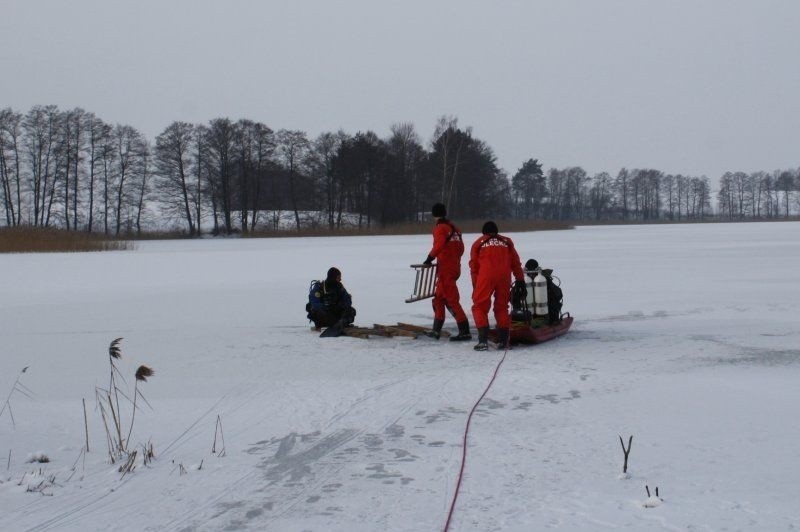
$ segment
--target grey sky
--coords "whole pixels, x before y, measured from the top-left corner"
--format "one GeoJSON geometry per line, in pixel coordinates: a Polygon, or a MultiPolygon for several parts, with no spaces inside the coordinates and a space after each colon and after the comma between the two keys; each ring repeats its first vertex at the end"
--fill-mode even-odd
{"type": "Polygon", "coordinates": [[[63,108],[81,106],[108,121],[131,124],[152,138],[174,120],[201,122],[220,116],[259,119],[274,129],[303,129],[311,135],[341,128],[350,133],[370,129],[385,137],[392,123],[410,120],[427,143],[438,115],[451,114],[494,148],[499,163],[511,176],[527,158],[539,158],[546,168],[581,164],[588,172],[617,172],[620,167],[653,167],[672,173],[717,177],[726,170],[767,170],[800,166],[800,1],[738,0],[489,1],[349,0],[226,1],[0,0],[0,106],[27,112],[31,105],[53,103],[63,108]]]}

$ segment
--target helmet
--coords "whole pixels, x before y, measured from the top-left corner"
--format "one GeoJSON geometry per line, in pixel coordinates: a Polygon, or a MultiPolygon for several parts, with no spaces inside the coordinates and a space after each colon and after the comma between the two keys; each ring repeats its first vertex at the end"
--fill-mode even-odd
{"type": "Polygon", "coordinates": [[[339,269],[335,267],[332,267],[328,270],[326,280],[329,281],[337,281],[341,278],[341,273],[339,269]]]}
{"type": "Polygon", "coordinates": [[[431,213],[433,217],[445,217],[446,215],[446,208],[444,204],[440,203],[437,203],[432,206],[431,213]]]}

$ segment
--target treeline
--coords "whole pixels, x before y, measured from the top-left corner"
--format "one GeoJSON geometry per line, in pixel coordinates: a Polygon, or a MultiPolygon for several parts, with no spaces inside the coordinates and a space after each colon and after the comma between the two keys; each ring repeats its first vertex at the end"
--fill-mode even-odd
{"type": "MultiPolygon", "coordinates": [[[[492,217],[581,221],[682,219],[697,220],[713,217],[710,183],[707,177],[671,175],[652,169],[621,169],[615,177],[603,172],[590,176],[579,167],[543,170],[537,159],[528,160],[510,179],[498,165],[491,147],[452,117],[439,118],[429,143],[424,143],[411,123],[394,124],[387,139],[370,132],[327,132],[311,139],[303,131],[277,130],[250,120],[213,119],[206,124],[172,123],[152,141],[129,125],[109,124],[85,109],[61,110],[51,105],[32,107],[25,115],[8,108],[0,110],[0,180],[4,223],[9,226],[29,225],[114,234],[140,233],[144,230],[177,228],[189,234],[247,232],[285,227],[284,216],[290,215],[291,227],[364,228],[421,220],[435,201],[445,202],[453,217],[479,219],[492,217]]],[[[777,217],[798,210],[798,171],[786,170],[771,174],[759,173],[757,193],[750,185],[744,202],[737,197],[739,181],[753,182],[755,174],[724,174],[718,199],[719,213],[727,217],[777,217]]]]}
{"type": "Polygon", "coordinates": [[[581,221],[686,220],[703,220],[713,215],[711,207],[711,192],[708,178],[666,174],[655,169],[621,169],[615,177],[603,171],[590,177],[581,167],[550,169],[545,176],[538,160],[528,160],[512,178],[513,201],[516,217],[581,221]]]}
{"type": "Polygon", "coordinates": [[[718,195],[718,212],[720,217],[730,219],[787,217],[792,213],[800,212],[800,170],[777,170],[770,173],[761,171],[748,174],[743,172],[727,172],[720,178],[720,189],[718,195]]]}

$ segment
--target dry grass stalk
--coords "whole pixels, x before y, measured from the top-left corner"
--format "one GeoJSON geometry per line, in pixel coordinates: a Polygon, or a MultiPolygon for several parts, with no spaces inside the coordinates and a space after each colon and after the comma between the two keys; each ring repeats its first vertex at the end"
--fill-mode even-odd
{"type": "Polygon", "coordinates": [[[96,387],[96,403],[100,411],[107,438],[107,444],[110,460],[112,464],[116,461],[116,451],[112,435],[108,425],[108,419],[103,401],[100,394],[104,391],[96,387]]]}
{"type": "MultiPolygon", "coordinates": [[[[52,487],[56,484],[56,474],[51,474],[35,484],[28,484],[25,491],[30,493],[37,492],[46,496],[53,496],[52,492],[46,494],[45,490],[52,487]]],[[[41,467],[38,471],[24,472],[17,484],[18,486],[22,486],[25,482],[29,474],[34,477],[33,481],[36,482],[36,479],[45,475],[41,467]]]]}
{"type": "Polygon", "coordinates": [[[34,486],[35,485],[28,485],[25,491],[30,493],[37,492],[44,496],[53,496],[53,492],[46,492],[47,488],[52,488],[55,484],[55,476],[54,474],[47,477],[34,486]]]}
{"type": "Polygon", "coordinates": [[[113,340],[110,344],[108,349],[110,368],[110,377],[109,386],[107,391],[108,403],[111,415],[117,435],[117,446],[119,451],[124,451],[125,445],[121,433],[121,427],[119,399],[120,392],[117,383],[117,377],[122,377],[114,361],[121,359],[122,356],[120,344],[123,338],[121,337],[113,340]]]}
{"type": "MultiPolygon", "coordinates": [[[[148,377],[152,377],[155,373],[153,369],[141,364],[135,373],[135,382],[133,406],[131,417],[131,423],[126,441],[129,441],[132,431],[137,407],[136,404],[137,399],[141,394],[138,388],[138,382],[146,382],[148,377]]],[[[143,400],[145,400],[142,395],[143,400]]]]}
{"type": "Polygon", "coordinates": [[[31,399],[33,398],[34,392],[21,383],[21,377],[27,370],[29,366],[23,368],[13,384],[9,393],[0,411],[0,417],[7,409],[12,422],[12,427],[15,427],[15,421],[10,401],[13,395],[17,393],[31,399]]]}
{"type": "Polygon", "coordinates": [[[121,432],[121,423],[119,415],[118,394],[117,397],[117,406],[115,410],[114,406],[114,402],[112,399],[111,393],[107,393],[107,398],[114,426],[117,436],[115,446],[118,453],[124,452],[125,448],[125,442],[122,437],[121,432]]]}
{"type": "MultiPolygon", "coordinates": [[[[83,457],[82,469],[82,473],[85,469],[85,463],[86,449],[82,447],[81,451],[70,469],[71,472],[69,477],[66,480],[67,482],[71,480],[75,473],[77,469],[77,464],[83,457]]],[[[80,478],[82,481],[83,477],[83,473],[80,478]]]]}
{"type": "Polygon", "coordinates": [[[225,450],[224,435],[222,429],[221,419],[218,414],[216,422],[214,440],[212,446],[212,454],[216,454],[217,434],[219,433],[221,441],[222,446],[218,456],[221,457],[225,456],[225,450]]]}
{"type": "MultiPolygon", "coordinates": [[[[655,490],[655,497],[662,500],[662,501],[664,500],[660,498],[659,491],[659,489],[656,485],[655,490]]],[[[649,498],[652,496],[650,492],[649,487],[647,484],[645,487],[648,498],[649,498]]]]}
{"type": "MultiPolygon", "coordinates": [[[[116,364],[122,357],[121,345],[122,337],[113,340],[110,344],[108,350],[110,368],[108,389],[96,388],[96,396],[97,404],[100,410],[107,439],[108,451],[112,464],[129,454],[129,442],[131,437],[137,409],[137,400],[140,399],[150,406],[138,387],[139,382],[145,382],[156,373],[150,367],[143,365],[139,366],[135,373],[134,393],[132,401],[119,385],[120,381],[125,382],[125,378],[120,372],[116,364]],[[122,434],[123,413],[120,407],[120,396],[132,404],[129,429],[126,438],[122,434]]],[[[88,427],[87,429],[87,449],[88,447],[88,427]]]]}
{"type": "Polygon", "coordinates": [[[154,458],[154,448],[152,442],[148,442],[148,444],[142,446],[143,450],[143,465],[147,466],[154,458]]]}
{"type": "Polygon", "coordinates": [[[628,460],[629,455],[631,448],[633,435],[632,434],[629,438],[627,449],[626,448],[621,435],[619,435],[619,439],[621,444],[624,455],[623,474],[627,474],[628,460]]]}
{"type": "Polygon", "coordinates": [[[73,252],[96,251],[123,250],[131,249],[135,246],[131,242],[116,240],[106,236],[58,229],[25,226],[0,228],[0,253],[7,252],[15,253],[36,252],[73,252]]]}
{"type": "Polygon", "coordinates": [[[85,451],[89,453],[89,447],[88,426],[88,419],[87,415],[86,408],[85,398],[82,398],[83,409],[85,425],[85,451]]]}
{"type": "Polygon", "coordinates": [[[119,467],[118,471],[122,473],[122,479],[128,473],[133,471],[135,468],[135,461],[138,454],[138,450],[134,450],[128,454],[127,461],[119,467]]]}

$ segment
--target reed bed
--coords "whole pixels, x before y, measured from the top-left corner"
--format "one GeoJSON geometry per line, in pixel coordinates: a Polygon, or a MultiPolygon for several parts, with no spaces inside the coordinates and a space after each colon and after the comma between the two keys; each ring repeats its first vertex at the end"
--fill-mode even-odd
{"type": "Polygon", "coordinates": [[[0,228],[0,253],[24,253],[108,251],[133,249],[134,245],[131,241],[119,240],[103,235],[90,234],[82,232],[51,228],[27,227],[12,227],[0,228]]]}

